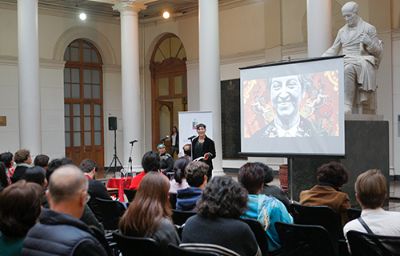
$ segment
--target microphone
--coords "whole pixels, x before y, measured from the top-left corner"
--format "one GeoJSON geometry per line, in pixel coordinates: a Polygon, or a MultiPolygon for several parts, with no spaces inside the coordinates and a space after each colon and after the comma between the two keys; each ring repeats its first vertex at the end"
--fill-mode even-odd
{"type": "Polygon", "coordinates": [[[168,135],[166,136],[165,137],[160,140],[163,141],[164,141],[170,138],[169,137],[168,135]]]}
{"type": "Polygon", "coordinates": [[[133,145],[135,142],[138,142],[138,140],[135,140],[128,142],[133,145]]]}
{"type": "Polygon", "coordinates": [[[191,140],[195,138],[197,136],[195,135],[191,136],[187,139],[190,140],[191,140]]]}

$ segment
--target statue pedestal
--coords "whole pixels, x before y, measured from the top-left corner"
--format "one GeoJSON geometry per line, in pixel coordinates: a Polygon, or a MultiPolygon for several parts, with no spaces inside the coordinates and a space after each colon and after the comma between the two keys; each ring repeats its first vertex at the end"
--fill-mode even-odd
{"type": "Polygon", "coordinates": [[[358,175],[366,170],[375,168],[380,169],[389,181],[389,126],[388,121],[378,121],[379,116],[371,115],[346,115],[345,128],[345,145],[346,155],[343,157],[315,157],[311,156],[301,157],[293,157],[292,164],[292,170],[288,170],[292,172],[292,178],[293,200],[298,201],[300,192],[310,188],[316,184],[316,171],[319,166],[330,161],[337,161],[342,163],[347,169],[349,173],[349,182],[343,186],[342,190],[349,194],[352,206],[358,205],[355,199],[354,184],[358,175]]]}

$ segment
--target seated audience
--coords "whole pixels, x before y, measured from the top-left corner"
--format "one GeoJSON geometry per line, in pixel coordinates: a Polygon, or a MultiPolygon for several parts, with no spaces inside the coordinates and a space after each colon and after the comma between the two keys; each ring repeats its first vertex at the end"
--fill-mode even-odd
{"type": "Polygon", "coordinates": [[[142,159],[142,163],[141,163],[144,170],[133,178],[130,185],[129,189],[132,190],[136,190],[139,186],[141,182],[141,181],[147,173],[151,171],[158,172],[160,167],[160,157],[157,153],[150,151],[149,151],[144,154],[142,159]]]}
{"type": "Polygon", "coordinates": [[[261,255],[256,239],[252,231],[248,225],[239,219],[246,209],[247,203],[247,191],[230,177],[226,176],[213,177],[207,185],[198,204],[198,213],[187,220],[183,229],[182,238],[182,243],[212,244],[222,246],[231,250],[242,256],[250,256],[261,255]]]}
{"type": "Polygon", "coordinates": [[[95,180],[95,175],[97,171],[97,165],[95,161],[88,159],[86,159],[81,162],[79,168],[83,171],[89,182],[89,185],[88,192],[92,199],[93,198],[99,198],[103,199],[112,200],[108,193],[106,188],[103,183],[97,180],[95,180]]]}
{"type": "Polygon", "coordinates": [[[36,156],[34,160],[34,166],[39,166],[45,169],[46,171],[48,166],[49,161],[49,157],[48,156],[43,154],[40,154],[36,156]]]}
{"type": "Polygon", "coordinates": [[[5,188],[0,194],[0,255],[14,256],[21,255],[22,245],[24,238],[31,227],[34,226],[41,211],[41,201],[40,199],[42,191],[41,187],[34,183],[28,183],[22,180],[5,188]]]}
{"type": "Polygon", "coordinates": [[[0,162],[3,162],[5,165],[7,173],[7,175],[11,182],[11,178],[13,175],[15,170],[13,158],[13,154],[10,152],[5,152],[0,154],[0,162]]]}
{"type": "Polygon", "coordinates": [[[331,208],[336,212],[341,215],[342,222],[343,226],[348,220],[346,209],[350,208],[350,202],[347,193],[341,192],[341,188],[348,180],[348,174],[346,170],[342,164],[337,162],[332,161],[319,167],[317,171],[317,178],[318,184],[313,187],[309,190],[302,191],[300,194],[300,204],[308,206],[327,206],[331,208]]]}
{"type": "Polygon", "coordinates": [[[0,162],[0,192],[6,187],[9,185],[9,178],[7,177],[5,164],[2,162],[0,162]]]}
{"type": "Polygon", "coordinates": [[[33,167],[29,167],[26,171],[23,177],[23,179],[27,181],[28,182],[33,182],[39,185],[43,188],[43,193],[47,185],[46,173],[45,169],[39,166],[35,166],[33,167]]]}
{"type": "Polygon", "coordinates": [[[196,204],[200,198],[205,187],[207,183],[208,177],[207,179],[207,174],[209,167],[208,165],[202,162],[198,161],[193,162],[189,163],[185,170],[186,174],[186,178],[188,183],[190,187],[183,189],[177,191],[177,195],[176,210],[187,211],[191,211],[195,210],[196,204]]]}
{"type": "Polygon", "coordinates": [[[174,160],[172,156],[168,153],[167,153],[165,145],[162,143],[161,143],[157,145],[157,149],[160,156],[160,170],[165,174],[166,174],[173,171],[172,170],[174,165],[174,160]]]}
{"type": "Polygon", "coordinates": [[[160,245],[166,248],[171,243],[175,245],[179,245],[180,241],[174,226],[171,220],[172,211],[171,210],[168,197],[169,183],[167,177],[160,173],[154,172],[149,172],[143,179],[138,189],[134,199],[121,219],[119,226],[121,233],[128,236],[145,237],[150,237],[160,243],[160,245]]]}
{"type": "Polygon", "coordinates": [[[23,248],[22,255],[107,255],[106,251],[95,237],[93,232],[86,224],[79,220],[83,213],[88,197],[88,182],[80,169],[72,165],[69,165],[58,168],[52,175],[49,184],[49,188],[46,194],[50,205],[50,209],[43,209],[38,222],[28,233],[23,243],[23,248]]]}
{"type": "Polygon", "coordinates": [[[289,209],[290,203],[290,201],[286,193],[282,189],[277,186],[273,185],[269,185],[269,183],[273,181],[274,178],[273,169],[263,163],[258,162],[254,163],[264,169],[264,185],[262,193],[266,195],[275,197],[279,200],[285,205],[286,209],[289,209]]]}
{"type": "Polygon", "coordinates": [[[379,170],[373,169],[365,172],[359,175],[355,183],[355,187],[356,199],[362,207],[361,218],[348,222],[343,228],[345,237],[348,231],[353,230],[365,233],[372,233],[377,235],[394,236],[400,236],[400,212],[385,211],[382,207],[388,196],[387,181],[383,174],[379,170]],[[364,221],[365,227],[360,221],[364,221]],[[370,228],[370,232],[366,230],[370,228]]]}
{"type": "Polygon", "coordinates": [[[259,163],[247,163],[239,169],[238,180],[248,192],[248,198],[247,209],[241,217],[258,220],[263,226],[266,231],[268,238],[268,251],[275,251],[281,247],[279,236],[275,228],[275,222],[293,223],[293,218],[291,217],[283,203],[274,197],[263,195],[265,194],[259,194],[263,191],[264,177],[264,169],[259,163]]]}
{"type": "Polygon", "coordinates": [[[173,193],[176,194],[178,190],[188,188],[189,186],[186,179],[186,174],[185,170],[186,166],[190,163],[190,154],[191,148],[190,150],[191,145],[187,144],[183,146],[184,155],[175,161],[173,170],[174,174],[173,178],[170,182],[170,189],[169,193],[173,193]]]}
{"type": "Polygon", "coordinates": [[[11,181],[14,183],[21,179],[25,173],[26,169],[29,167],[31,167],[32,161],[32,159],[29,150],[23,149],[19,149],[14,155],[14,160],[16,164],[16,167],[13,176],[11,177],[11,181]]]}

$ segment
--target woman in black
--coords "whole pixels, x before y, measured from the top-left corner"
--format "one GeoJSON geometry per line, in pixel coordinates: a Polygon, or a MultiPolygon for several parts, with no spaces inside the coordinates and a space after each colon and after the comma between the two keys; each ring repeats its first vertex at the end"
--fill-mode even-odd
{"type": "Polygon", "coordinates": [[[200,123],[196,125],[196,128],[198,135],[192,142],[193,155],[192,158],[194,160],[200,157],[204,157],[200,160],[204,162],[209,166],[209,169],[207,174],[208,178],[208,180],[211,180],[212,172],[213,168],[212,159],[216,157],[215,146],[214,141],[209,138],[205,135],[206,131],[206,125],[201,123],[200,123]]]}

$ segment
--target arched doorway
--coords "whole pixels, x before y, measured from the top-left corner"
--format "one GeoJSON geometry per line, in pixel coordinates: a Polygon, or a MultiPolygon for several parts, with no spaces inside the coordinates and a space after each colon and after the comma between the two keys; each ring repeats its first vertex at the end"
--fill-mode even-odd
{"type": "Polygon", "coordinates": [[[64,110],[65,134],[66,156],[78,164],[84,159],[88,158],[94,160],[100,167],[104,166],[103,105],[102,59],[98,51],[94,45],[87,41],[82,39],[77,39],[70,44],[65,51],[64,58],[66,62],[64,70],[64,110]]]}
{"type": "MultiPolygon", "coordinates": [[[[170,134],[173,126],[179,127],[178,122],[178,112],[187,110],[187,81],[186,58],[186,53],[183,45],[180,39],[175,34],[166,34],[158,41],[152,55],[150,66],[152,81],[152,110],[153,115],[152,120],[152,144],[154,149],[161,139],[170,134]]],[[[165,141],[168,151],[170,148],[170,141],[165,141]]]]}

